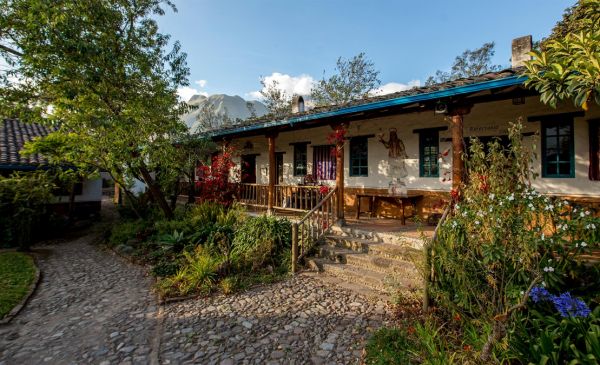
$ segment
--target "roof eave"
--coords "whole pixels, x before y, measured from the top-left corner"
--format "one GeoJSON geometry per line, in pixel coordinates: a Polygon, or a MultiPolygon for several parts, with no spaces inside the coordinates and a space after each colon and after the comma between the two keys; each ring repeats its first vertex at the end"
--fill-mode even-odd
{"type": "Polygon", "coordinates": [[[360,112],[368,111],[376,109],[438,99],[461,95],[492,89],[523,84],[526,80],[526,77],[521,75],[515,75],[499,79],[484,81],[426,93],[411,95],[359,105],[342,108],[335,110],[289,118],[282,119],[254,125],[243,126],[225,130],[217,130],[208,135],[214,139],[231,135],[287,125],[325,118],[340,116],[360,112]]]}

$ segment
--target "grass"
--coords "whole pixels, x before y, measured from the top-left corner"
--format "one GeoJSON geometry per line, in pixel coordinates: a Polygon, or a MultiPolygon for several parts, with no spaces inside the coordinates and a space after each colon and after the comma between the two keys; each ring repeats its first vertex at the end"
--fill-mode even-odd
{"type": "Polygon", "coordinates": [[[35,277],[36,268],[32,258],[25,254],[17,252],[5,252],[0,254],[0,318],[2,318],[11,311],[13,307],[19,303],[27,293],[30,285],[35,277]]]}

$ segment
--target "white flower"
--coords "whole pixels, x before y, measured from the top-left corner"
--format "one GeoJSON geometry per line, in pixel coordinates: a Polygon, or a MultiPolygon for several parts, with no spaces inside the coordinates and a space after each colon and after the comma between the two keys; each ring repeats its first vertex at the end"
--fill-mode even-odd
{"type": "Polygon", "coordinates": [[[590,212],[589,211],[585,211],[585,215],[590,215],[590,212]]]}
{"type": "Polygon", "coordinates": [[[501,201],[498,203],[501,207],[503,204],[503,202],[501,201]]]}
{"type": "Polygon", "coordinates": [[[545,240],[545,236],[542,232],[541,236],[541,240],[544,241],[545,240]]]}
{"type": "Polygon", "coordinates": [[[482,211],[478,211],[477,216],[481,217],[485,216],[484,215],[482,211]]]}
{"type": "Polygon", "coordinates": [[[467,216],[467,212],[466,211],[462,213],[462,216],[465,217],[467,216]]]}
{"type": "Polygon", "coordinates": [[[543,287],[546,287],[546,285],[545,281],[542,281],[541,284],[543,287]]]}
{"type": "Polygon", "coordinates": [[[543,268],[543,271],[546,272],[554,272],[554,268],[550,266],[547,266],[543,268]]]}
{"type": "Polygon", "coordinates": [[[582,246],[580,247],[586,247],[587,245],[587,243],[583,241],[583,243],[582,241],[580,245],[582,246]]]}
{"type": "Polygon", "coordinates": [[[453,221],[452,224],[453,229],[454,228],[458,225],[456,221],[453,221]]]}
{"type": "Polygon", "coordinates": [[[569,202],[565,200],[564,202],[563,200],[563,204],[565,205],[569,205],[569,202]]]}
{"type": "Polygon", "coordinates": [[[526,293],[522,290],[520,292],[521,297],[522,296],[526,293]]]}
{"type": "Polygon", "coordinates": [[[583,212],[581,212],[580,215],[580,217],[585,217],[585,213],[583,212]]]}
{"type": "Polygon", "coordinates": [[[456,204],[455,207],[456,210],[459,210],[460,208],[459,204],[456,204]]]}
{"type": "Polygon", "coordinates": [[[489,198],[492,200],[494,200],[495,196],[495,194],[491,193],[490,195],[489,193],[489,198]]]}
{"type": "Polygon", "coordinates": [[[514,194],[515,193],[511,194],[508,198],[509,201],[513,201],[514,199],[514,194]]]}
{"type": "Polygon", "coordinates": [[[477,219],[474,223],[477,225],[481,224],[480,223],[477,219]]]}
{"type": "Polygon", "coordinates": [[[575,247],[578,248],[579,248],[579,243],[576,243],[575,247]]]}

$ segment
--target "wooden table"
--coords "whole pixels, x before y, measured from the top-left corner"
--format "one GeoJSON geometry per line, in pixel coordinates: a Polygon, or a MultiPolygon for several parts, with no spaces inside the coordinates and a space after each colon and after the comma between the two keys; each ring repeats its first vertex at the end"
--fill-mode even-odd
{"type": "Polygon", "coordinates": [[[361,198],[369,197],[369,211],[370,217],[372,217],[376,207],[376,202],[380,199],[384,199],[389,200],[394,202],[400,206],[402,211],[401,220],[401,224],[405,226],[405,208],[407,204],[412,206],[414,210],[419,199],[421,199],[424,195],[417,193],[409,193],[401,195],[393,195],[381,193],[360,193],[356,195],[356,200],[355,204],[356,208],[356,219],[358,220],[360,216],[361,210],[361,198]]]}

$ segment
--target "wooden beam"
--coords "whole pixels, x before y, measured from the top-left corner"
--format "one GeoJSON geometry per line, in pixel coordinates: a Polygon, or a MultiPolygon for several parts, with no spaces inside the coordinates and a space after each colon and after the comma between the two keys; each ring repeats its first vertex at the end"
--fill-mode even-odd
{"type": "MultiPolygon", "coordinates": [[[[344,184],[345,186],[344,177],[344,140],[337,142],[335,147],[336,157],[336,198],[337,202],[336,211],[337,224],[342,227],[345,223],[344,210],[344,184]]],[[[345,124],[334,124],[330,126],[336,131],[342,128],[346,128],[345,124]]]]}
{"type": "Polygon", "coordinates": [[[276,160],[275,145],[276,133],[267,135],[269,151],[269,174],[268,197],[267,210],[268,214],[273,214],[273,209],[275,194],[276,167],[276,160]]]}
{"type": "Polygon", "coordinates": [[[464,162],[463,158],[464,150],[464,125],[463,116],[470,112],[470,106],[454,106],[451,111],[451,123],[452,145],[452,152],[453,156],[452,165],[452,189],[457,192],[460,190],[463,181],[464,171],[464,162]]]}

